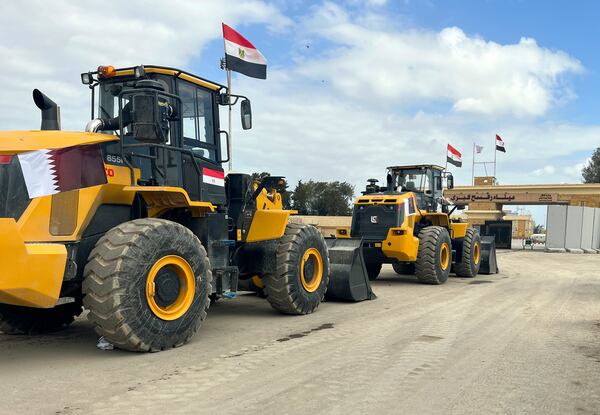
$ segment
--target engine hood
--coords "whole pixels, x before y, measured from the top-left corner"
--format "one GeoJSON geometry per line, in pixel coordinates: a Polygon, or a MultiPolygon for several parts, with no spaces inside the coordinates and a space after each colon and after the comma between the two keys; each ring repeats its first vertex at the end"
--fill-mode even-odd
{"type": "Polygon", "coordinates": [[[31,130],[29,131],[4,131],[0,132],[0,154],[14,154],[45,149],[56,149],[70,147],[80,145],[87,145],[119,140],[117,136],[104,134],[85,132],[78,132],[43,130],[31,130]]]}

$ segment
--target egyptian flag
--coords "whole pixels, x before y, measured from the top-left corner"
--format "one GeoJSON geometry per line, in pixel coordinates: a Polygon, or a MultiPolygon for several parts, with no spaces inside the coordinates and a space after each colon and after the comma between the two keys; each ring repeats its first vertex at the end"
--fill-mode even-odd
{"type": "Polygon", "coordinates": [[[502,139],[497,133],[496,135],[496,149],[497,151],[506,152],[505,147],[504,141],[502,139]]]}
{"type": "Polygon", "coordinates": [[[225,185],[225,176],[223,171],[211,169],[205,167],[202,169],[203,177],[203,183],[224,187],[225,185]]]}
{"type": "Polygon", "coordinates": [[[457,167],[461,167],[462,165],[462,156],[460,152],[455,148],[449,144],[448,143],[447,150],[447,162],[451,163],[457,167]]]}
{"type": "Polygon", "coordinates": [[[97,143],[90,145],[76,146],[57,149],[44,149],[23,153],[18,155],[29,197],[34,198],[108,183],[100,147],[97,143]]]}
{"type": "Polygon", "coordinates": [[[258,49],[256,49],[252,43],[226,24],[222,23],[224,41],[225,45],[225,64],[227,69],[238,72],[250,77],[262,79],[266,79],[266,75],[267,61],[258,49]]]}

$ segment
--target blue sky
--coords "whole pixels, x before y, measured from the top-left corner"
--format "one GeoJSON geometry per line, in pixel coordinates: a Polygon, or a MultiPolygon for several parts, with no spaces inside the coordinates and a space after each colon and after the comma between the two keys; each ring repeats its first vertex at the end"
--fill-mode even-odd
{"type": "MultiPolygon", "coordinates": [[[[220,23],[225,21],[253,42],[269,60],[269,76],[266,82],[235,75],[234,90],[253,98],[254,129],[244,133],[234,121],[234,166],[236,171],[266,171],[287,176],[293,186],[299,179],[344,180],[354,184],[358,194],[368,177],[382,177],[387,164],[444,163],[447,142],[462,150],[464,168],[453,170],[457,184],[470,184],[473,142],[485,145],[482,159],[493,159],[493,137],[498,132],[506,141],[507,153],[498,156],[498,178],[501,183],[571,183],[581,181],[580,169],[600,142],[600,57],[598,51],[600,3],[589,1],[481,1],[349,0],[345,1],[255,0],[203,0],[99,2],[93,0],[40,2],[27,0],[0,4],[0,89],[0,122],[4,129],[26,129],[38,127],[39,116],[30,100],[31,89],[40,88],[60,104],[64,129],[82,130],[89,116],[89,92],[79,84],[79,74],[102,64],[125,66],[149,63],[178,67],[222,83],[226,78],[217,65],[223,53],[220,23]]],[[[540,223],[544,221],[544,208],[531,209],[540,223]]]]}
{"type": "Polygon", "coordinates": [[[600,111],[600,57],[597,41],[600,37],[600,26],[597,21],[600,14],[600,2],[585,0],[576,2],[563,0],[543,1],[495,0],[497,1],[458,1],[412,2],[409,6],[391,7],[398,12],[406,11],[413,17],[416,24],[437,29],[455,25],[470,33],[478,34],[485,38],[501,43],[514,43],[522,36],[533,37],[541,46],[565,51],[580,60],[586,69],[586,75],[572,79],[578,98],[574,104],[559,108],[553,115],[581,122],[597,122],[600,111]]]}
{"type": "MultiPolygon", "coordinates": [[[[516,43],[522,37],[533,37],[541,47],[564,51],[581,61],[585,68],[585,74],[569,79],[577,94],[577,100],[567,105],[556,108],[549,115],[583,123],[597,122],[600,112],[600,45],[600,25],[598,21],[600,14],[600,2],[587,0],[578,2],[566,1],[483,0],[459,1],[408,0],[404,1],[390,1],[379,9],[397,20],[398,27],[425,28],[439,30],[452,26],[458,26],[467,33],[500,43],[516,43]]],[[[299,40],[291,33],[273,33],[264,25],[242,25],[238,28],[267,54],[270,64],[285,67],[293,56],[290,47],[297,49],[299,40]]],[[[292,19],[304,16],[307,10],[323,3],[316,1],[288,2],[282,1],[283,9],[292,19]]],[[[204,57],[191,62],[192,66],[217,78],[223,75],[211,61],[206,61],[204,57]]],[[[207,45],[205,56],[218,56],[222,51],[221,40],[216,40],[207,45]]],[[[349,9],[357,8],[350,3],[346,3],[349,9]]]]}
{"type": "MultiPolygon", "coordinates": [[[[589,125],[597,125],[600,112],[600,59],[594,39],[600,39],[600,29],[596,19],[600,14],[600,4],[595,2],[581,2],[575,5],[571,2],[561,1],[548,2],[533,1],[391,1],[377,7],[372,7],[367,11],[385,15],[392,23],[390,30],[423,30],[440,31],[449,27],[458,27],[468,36],[476,37],[503,45],[518,43],[522,37],[535,39],[538,46],[549,50],[563,52],[580,62],[583,68],[580,73],[564,75],[563,82],[571,89],[573,96],[566,101],[551,107],[542,115],[528,121],[532,123],[566,123],[584,128],[589,125]]],[[[285,32],[275,35],[265,27],[253,25],[239,28],[268,56],[271,66],[284,69],[298,56],[322,53],[334,45],[328,40],[299,37],[297,32],[285,32]],[[304,42],[310,46],[306,49],[302,48],[304,42]]],[[[596,144],[592,143],[587,148],[557,156],[554,160],[536,160],[535,155],[531,153],[532,164],[543,165],[537,176],[532,176],[533,169],[520,176],[518,182],[577,182],[578,173],[563,177],[559,174],[552,174],[547,179],[543,177],[554,165],[572,166],[587,158],[595,145],[600,145],[600,136],[596,144]]],[[[510,158],[515,147],[513,142],[521,137],[507,136],[502,127],[513,120],[509,118],[500,119],[471,119],[470,124],[488,125],[504,136],[509,153],[499,155],[498,177],[502,183],[514,182],[512,176],[504,174],[503,168],[513,168],[503,163],[510,158]]],[[[450,104],[433,100],[429,102],[419,101],[405,106],[404,112],[416,112],[422,110],[442,113],[449,110],[450,104]]],[[[303,3],[302,7],[289,3],[282,9],[291,19],[303,20],[312,7],[321,7],[322,2],[303,3]]],[[[545,207],[528,207],[538,222],[545,222],[545,207]]],[[[342,5],[351,13],[365,13],[364,5],[351,2],[342,5]]],[[[471,147],[462,149],[465,160],[465,170],[470,170],[471,147]]],[[[476,140],[482,144],[490,144],[493,136],[476,140]]],[[[212,52],[218,55],[221,45],[217,41],[212,52]]],[[[368,65],[385,65],[385,62],[364,62],[368,65]]],[[[492,155],[488,151],[486,160],[492,160],[492,155]]],[[[464,182],[466,174],[460,175],[464,182]]],[[[528,164],[520,159],[519,164],[528,164]]],[[[542,136],[540,145],[544,145],[542,136]]]]}

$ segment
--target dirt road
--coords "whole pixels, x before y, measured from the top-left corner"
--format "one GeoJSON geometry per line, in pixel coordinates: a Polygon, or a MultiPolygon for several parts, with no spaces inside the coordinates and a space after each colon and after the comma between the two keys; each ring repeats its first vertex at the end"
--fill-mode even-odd
{"type": "Polygon", "coordinates": [[[512,251],[499,253],[500,274],[469,279],[451,278],[444,286],[425,286],[395,275],[391,267],[385,267],[374,287],[378,300],[356,304],[324,303],[315,315],[300,317],[281,316],[271,309],[265,301],[246,294],[234,301],[222,300],[212,306],[202,331],[185,347],[157,354],[136,354],[95,349],[96,338],[85,318],[61,334],[41,337],[15,337],[0,334],[0,413],[95,414],[233,413],[294,414],[402,413],[407,414],[600,414],[600,255],[549,254],[529,251],[512,251]]]}

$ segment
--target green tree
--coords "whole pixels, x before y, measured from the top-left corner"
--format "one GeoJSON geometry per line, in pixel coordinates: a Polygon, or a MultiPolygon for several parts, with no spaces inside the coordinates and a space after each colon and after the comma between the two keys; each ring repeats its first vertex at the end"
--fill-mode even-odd
{"type": "Polygon", "coordinates": [[[582,174],[584,183],[600,183],[600,146],[594,152],[589,163],[582,169],[582,174]]]}
{"type": "Polygon", "coordinates": [[[260,182],[263,178],[272,175],[268,172],[264,172],[258,173],[259,172],[256,172],[252,173],[252,178],[253,180],[257,180],[260,182]]]}
{"type": "Polygon", "coordinates": [[[291,204],[293,209],[298,210],[300,214],[309,215],[332,216],[343,216],[352,214],[350,205],[354,194],[354,187],[348,183],[336,181],[334,182],[318,182],[310,180],[307,183],[300,180],[297,185],[291,196],[291,204]]]}

